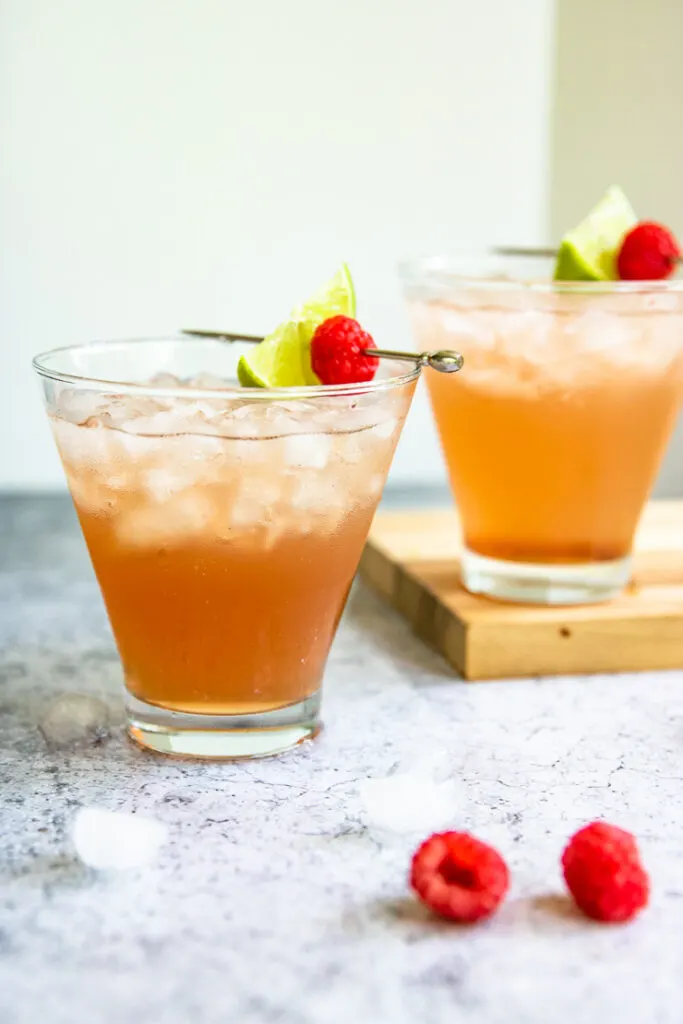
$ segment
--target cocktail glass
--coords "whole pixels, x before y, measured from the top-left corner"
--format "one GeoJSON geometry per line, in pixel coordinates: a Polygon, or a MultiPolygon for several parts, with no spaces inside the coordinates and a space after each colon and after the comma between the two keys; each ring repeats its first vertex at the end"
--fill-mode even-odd
{"type": "Polygon", "coordinates": [[[314,734],[319,726],[321,683],[326,661],[420,371],[384,360],[375,380],[364,384],[276,389],[241,389],[235,382],[236,363],[245,346],[178,338],[88,344],[44,353],[33,361],[43,386],[49,418],[122,661],[131,734],[141,745],[163,753],[204,757],[257,756],[279,752],[314,734]]]}
{"type": "Polygon", "coordinates": [[[422,349],[454,347],[464,354],[465,370],[456,377],[428,374],[430,397],[463,530],[462,577],[467,590],[505,600],[554,604],[577,604],[604,601],[619,593],[629,579],[634,532],[652,487],[683,397],[683,281],[555,283],[551,265],[485,257],[472,261],[425,260],[402,267],[402,280],[414,332],[422,349]]]}

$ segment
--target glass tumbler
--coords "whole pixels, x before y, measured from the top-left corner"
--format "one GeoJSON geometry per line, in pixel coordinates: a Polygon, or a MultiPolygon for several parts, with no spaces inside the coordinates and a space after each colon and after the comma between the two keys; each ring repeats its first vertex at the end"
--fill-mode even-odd
{"type": "Polygon", "coordinates": [[[551,264],[484,256],[466,261],[426,260],[402,267],[402,282],[415,336],[421,349],[456,348],[465,356],[464,372],[455,376],[427,374],[432,406],[464,535],[461,576],[468,591],[504,600],[553,604],[580,604],[607,600],[618,594],[629,580],[634,532],[652,487],[683,398],[683,281],[647,282],[553,282],[551,264]]]}
{"type": "Polygon", "coordinates": [[[318,728],[322,678],[329,651],[414,390],[419,368],[384,360],[374,381],[363,384],[275,389],[241,389],[235,379],[236,363],[246,346],[184,337],[79,345],[42,354],[35,359],[54,436],[105,603],[123,667],[130,733],[141,745],[163,753],[204,757],[240,757],[277,753],[315,734],[318,728]]]}

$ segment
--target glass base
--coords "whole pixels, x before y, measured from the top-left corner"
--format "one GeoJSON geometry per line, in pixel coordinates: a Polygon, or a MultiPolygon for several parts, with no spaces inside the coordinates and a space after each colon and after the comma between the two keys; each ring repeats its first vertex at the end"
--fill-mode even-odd
{"type": "Polygon", "coordinates": [[[127,698],[128,730],[130,735],[139,745],[154,752],[172,756],[207,759],[239,759],[264,757],[279,754],[315,736],[320,728],[319,714],[321,700],[319,691],[302,702],[262,713],[219,716],[175,712],[143,702],[128,693],[127,698]]]}
{"type": "Polygon", "coordinates": [[[513,562],[486,557],[464,548],[461,561],[462,583],[468,591],[504,601],[550,605],[575,605],[605,602],[619,595],[629,581],[631,570],[631,556],[612,561],[571,564],[542,564],[513,562]]]}

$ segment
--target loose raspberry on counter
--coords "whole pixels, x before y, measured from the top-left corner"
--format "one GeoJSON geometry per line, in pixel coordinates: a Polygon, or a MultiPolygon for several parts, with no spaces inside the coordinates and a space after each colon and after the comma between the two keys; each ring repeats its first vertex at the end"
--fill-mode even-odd
{"type": "Polygon", "coordinates": [[[603,822],[593,822],[580,830],[571,838],[562,855],[562,865],[566,883],[577,905],[588,917],[607,922],[623,922],[632,918],[647,904],[649,896],[649,878],[641,863],[635,837],[627,831],[603,822]]]}
{"type": "Polygon", "coordinates": [[[374,348],[373,338],[364,331],[356,320],[343,315],[337,315],[326,320],[317,327],[311,342],[311,365],[314,372],[323,384],[346,384],[370,381],[374,377],[379,361],[377,357],[365,355],[365,350],[374,348]]]}
{"type": "Polygon", "coordinates": [[[503,858],[491,847],[467,833],[450,831],[434,834],[422,843],[413,856],[409,883],[423,902],[435,912],[449,919],[463,923],[471,923],[491,915],[504,899],[509,886],[509,871],[503,858]]]}
{"type": "Polygon", "coordinates": [[[675,270],[681,259],[681,249],[673,234],[666,228],[654,222],[641,222],[631,229],[624,237],[617,258],[617,270],[620,279],[633,281],[656,280],[668,278],[675,270]]]}

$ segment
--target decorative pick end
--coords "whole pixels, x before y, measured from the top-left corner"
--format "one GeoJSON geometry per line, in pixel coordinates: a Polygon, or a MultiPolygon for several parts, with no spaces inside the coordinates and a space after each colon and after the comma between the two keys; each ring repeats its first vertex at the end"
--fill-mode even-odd
{"type": "Polygon", "coordinates": [[[425,353],[423,362],[436,371],[442,373],[455,373],[462,369],[464,361],[463,356],[458,352],[447,350],[443,350],[431,353],[425,353]]]}

